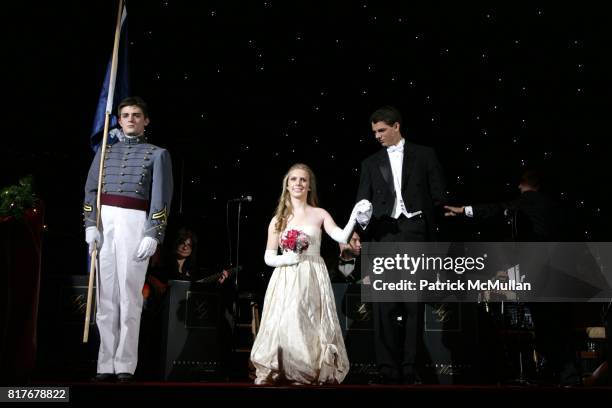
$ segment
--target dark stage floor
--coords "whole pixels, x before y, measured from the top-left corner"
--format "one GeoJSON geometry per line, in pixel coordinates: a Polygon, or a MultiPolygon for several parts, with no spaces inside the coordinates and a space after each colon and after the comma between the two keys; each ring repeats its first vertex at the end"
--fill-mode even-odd
{"type": "Polygon", "coordinates": [[[249,382],[225,382],[221,383],[207,382],[133,382],[128,384],[110,383],[71,382],[62,383],[42,381],[31,386],[53,386],[70,387],[70,402],[139,401],[143,402],[170,401],[174,402],[224,400],[233,404],[241,402],[268,402],[291,401],[295,402],[340,401],[349,403],[370,402],[391,405],[403,405],[418,400],[433,402],[473,403],[477,401],[486,401],[492,405],[516,401],[538,401],[542,398],[547,401],[561,401],[571,403],[601,403],[612,400],[612,387],[572,387],[536,386],[413,385],[367,385],[303,386],[256,386],[249,382]]]}

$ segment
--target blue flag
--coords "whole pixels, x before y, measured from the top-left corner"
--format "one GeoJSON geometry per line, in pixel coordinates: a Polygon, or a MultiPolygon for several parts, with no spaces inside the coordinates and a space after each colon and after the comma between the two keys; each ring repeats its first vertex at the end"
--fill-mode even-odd
{"type": "MultiPolygon", "coordinates": [[[[118,120],[116,114],[116,109],[121,100],[130,95],[128,63],[127,21],[127,12],[124,5],[121,18],[121,28],[118,55],[117,69],[115,81],[111,85],[112,54],[108,64],[105,77],[100,94],[97,109],[94,117],[90,140],[92,149],[96,152],[102,140],[104,128],[105,115],[107,108],[107,104],[109,93],[113,99],[112,104],[109,105],[112,114],[109,129],[112,129],[118,125],[118,120]]],[[[113,143],[110,139],[112,135],[109,135],[109,142],[113,143]]]]}

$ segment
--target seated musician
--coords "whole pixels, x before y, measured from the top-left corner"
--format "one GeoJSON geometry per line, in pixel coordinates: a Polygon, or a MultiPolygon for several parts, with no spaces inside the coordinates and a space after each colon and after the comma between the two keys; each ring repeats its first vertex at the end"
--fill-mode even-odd
{"type": "Polygon", "coordinates": [[[162,351],[162,334],[163,322],[167,317],[165,313],[168,305],[171,281],[188,281],[192,290],[203,290],[220,294],[223,317],[219,333],[222,337],[218,342],[230,344],[229,340],[233,326],[232,306],[234,298],[234,288],[232,284],[231,273],[232,269],[215,270],[201,267],[197,259],[198,251],[198,238],[196,233],[188,228],[182,227],[167,241],[168,245],[166,250],[162,252],[160,257],[154,256],[149,267],[143,291],[144,303],[141,330],[142,335],[139,352],[142,357],[141,378],[159,379],[161,375],[156,364],[157,359],[162,351]]]}
{"type": "Polygon", "coordinates": [[[235,299],[235,288],[231,277],[237,268],[214,269],[200,267],[197,262],[197,247],[198,239],[196,233],[189,229],[184,227],[179,229],[167,250],[161,257],[161,261],[155,259],[151,262],[143,289],[144,305],[143,309],[144,317],[148,320],[158,320],[160,314],[163,310],[166,303],[166,296],[171,280],[190,281],[192,289],[203,290],[219,294],[223,304],[225,318],[229,327],[233,328],[233,307],[235,299]]]}
{"type": "Polygon", "coordinates": [[[217,273],[207,273],[207,270],[199,267],[197,261],[197,247],[198,239],[196,234],[190,229],[184,227],[179,229],[169,248],[162,256],[161,262],[153,262],[148,274],[143,294],[148,302],[158,300],[163,297],[168,286],[168,280],[184,280],[194,282],[213,283],[224,284],[230,274],[229,270],[223,270],[217,273]]]}

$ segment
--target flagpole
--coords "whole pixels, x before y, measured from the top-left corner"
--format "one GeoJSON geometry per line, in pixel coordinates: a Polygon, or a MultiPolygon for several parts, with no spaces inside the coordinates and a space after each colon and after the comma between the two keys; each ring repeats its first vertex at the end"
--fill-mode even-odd
{"type": "MultiPolygon", "coordinates": [[[[103,135],[101,149],[98,179],[96,207],[96,227],[99,232],[100,229],[100,203],[102,186],[103,170],[109,129],[110,119],[112,112],[117,67],[118,63],[118,52],[122,22],[123,8],[123,0],[119,0],[119,4],[113,51],[112,55],[111,70],[109,81],[108,93],[103,135]]],[[[83,344],[88,342],[92,300],[93,294],[93,286],[95,278],[97,253],[97,246],[95,246],[90,258],[90,264],[88,288],[87,301],[83,337],[83,344]]]]}

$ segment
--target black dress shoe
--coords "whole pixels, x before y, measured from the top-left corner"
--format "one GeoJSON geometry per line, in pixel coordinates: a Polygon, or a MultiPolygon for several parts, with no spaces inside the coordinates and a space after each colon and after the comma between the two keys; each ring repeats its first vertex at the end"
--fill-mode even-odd
{"type": "Polygon", "coordinates": [[[133,379],[133,374],[127,373],[118,373],[117,376],[117,380],[120,382],[124,383],[131,382],[133,379]]]}
{"type": "Polygon", "coordinates": [[[391,378],[378,373],[378,374],[369,379],[368,384],[373,385],[395,385],[400,384],[400,383],[399,379],[395,378],[391,378]]]}
{"type": "Polygon", "coordinates": [[[112,373],[97,373],[95,377],[92,378],[92,381],[97,382],[109,382],[114,380],[115,379],[115,375],[112,373]]]}
{"type": "Polygon", "coordinates": [[[401,384],[401,379],[399,370],[389,367],[384,366],[379,369],[379,377],[376,383],[386,385],[394,385],[401,384]]]}
{"type": "Polygon", "coordinates": [[[403,375],[402,380],[402,384],[409,385],[416,384],[418,383],[415,375],[411,374],[406,374],[408,375],[403,375]]]}
{"type": "Polygon", "coordinates": [[[410,365],[407,365],[402,368],[402,384],[415,384],[417,383],[417,379],[416,372],[414,366],[410,365]]]}

